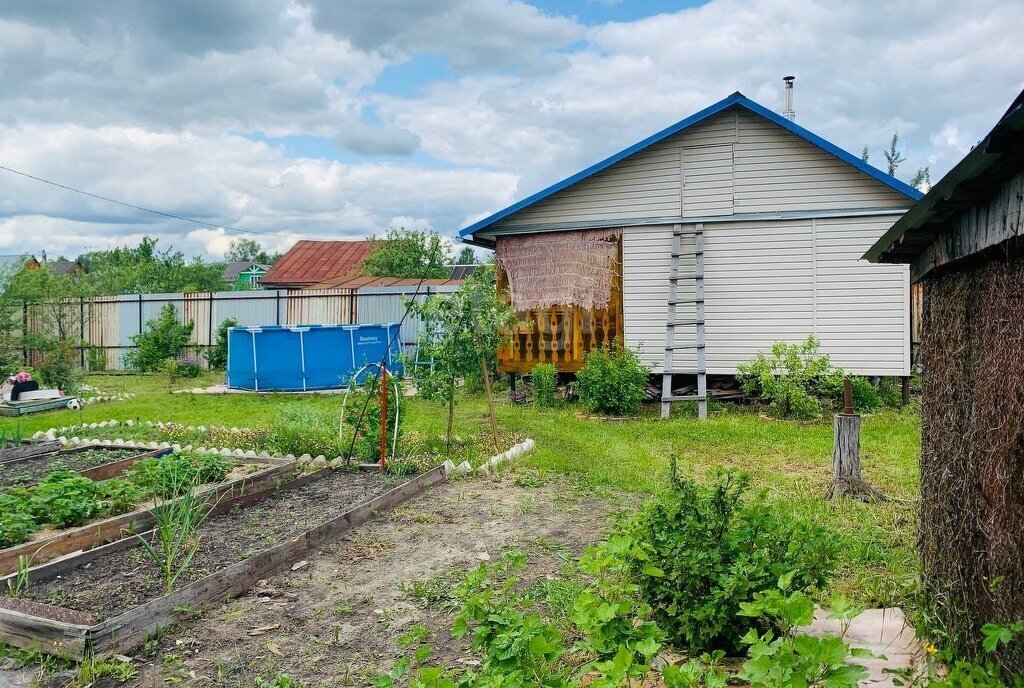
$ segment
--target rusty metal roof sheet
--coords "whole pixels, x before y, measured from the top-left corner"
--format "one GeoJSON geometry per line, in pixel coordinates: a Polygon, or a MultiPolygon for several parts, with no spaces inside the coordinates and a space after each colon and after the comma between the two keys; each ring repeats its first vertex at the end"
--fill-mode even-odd
{"type": "Polygon", "coordinates": [[[294,245],[282,258],[278,260],[264,276],[262,282],[267,287],[279,286],[289,288],[306,287],[331,279],[357,277],[363,262],[371,250],[372,242],[368,240],[344,241],[323,241],[301,240],[294,245]]]}

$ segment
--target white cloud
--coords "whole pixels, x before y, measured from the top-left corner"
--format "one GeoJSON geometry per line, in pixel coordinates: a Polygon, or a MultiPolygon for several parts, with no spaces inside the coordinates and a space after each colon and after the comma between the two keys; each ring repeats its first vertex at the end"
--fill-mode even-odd
{"type": "MultiPolygon", "coordinates": [[[[519,0],[223,0],[185,0],[170,10],[159,0],[111,0],[103,4],[34,0],[8,0],[0,14],[0,163],[108,196],[209,222],[269,233],[327,238],[366,236],[401,221],[450,233],[737,90],[780,111],[783,74],[796,74],[797,121],[856,154],[867,143],[876,164],[894,130],[908,146],[902,177],[929,163],[936,180],[984,135],[1024,83],[1024,50],[1013,27],[1024,25],[1024,4],[999,0],[938,6],[923,0],[892,4],[883,14],[871,3],[818,0],[713,0],[702,6],[640,19],[588,27],[571,17],[551,15],[519,0]],[[419,54],[442,55],[458,74],[401,97],[373,90],[384,69],[419,54]],[[323,137],[358,155],[393,155],[392,162],[306,158],[261,140],[301,135],[323,137]]],[[[117,245],[149,233],[186,250],[220,255],[232,234],[122,208],[0,172],[0,248],[65,253],[117,245]]]]}

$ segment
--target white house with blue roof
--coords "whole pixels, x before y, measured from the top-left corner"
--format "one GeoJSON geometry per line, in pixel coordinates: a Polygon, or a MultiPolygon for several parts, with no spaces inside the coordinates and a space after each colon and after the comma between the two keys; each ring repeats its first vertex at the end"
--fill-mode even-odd
{"type": "MultiPolygon", "coordinates": [[[[910,375],[910,286],[906,265],[873,265],[860,258],[920,196],[918,191],[738,92],[620,152],[461,231],[464,242],[496,249],[504,285],[510,286],[514,307],[535,324],[532,333],[521,329],[512,347],[500,356],[503,371],[526,373],[535,362],[550,361],[563,370],[578,370],[582,352],[618,335],[659,374],[664,368],[674,230],[682,235],[683,255],[695,256],[696,235],[703,239],[703,284],[694,280],[695,257],[680,259],[675,302],[702,301],[706,373],[727,375],[778,340],[797,343],[813,333],[836,364],[857,375],[910,375]],[[596,273],[585,247],[604,246],[594,240],[610,242],[606,254],[610,272],[596,273]],[[602,290],[601,280],[611,280],[610,297],[590,302],[586,296],[602,290]],[[530,270],[533,259],[548,266],[530,270]],[[589,265],[576,276],[574,265],[589,265]]],[[[673,373],[695,373],[700,365],[696,348],[678,348],[670,359],[673,373]]],[[[682,304],[674,318],[686,323],[682,304]]]]}

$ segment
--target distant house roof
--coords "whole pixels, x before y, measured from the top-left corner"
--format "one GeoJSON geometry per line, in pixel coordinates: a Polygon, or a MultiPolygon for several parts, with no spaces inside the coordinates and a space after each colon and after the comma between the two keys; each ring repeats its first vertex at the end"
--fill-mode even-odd
{"type": "MultiPolygon", "coordinates": [[[[414,290],[416,286],[421,284],[421,280],[417,278],[404,278],[364,276],[335,278],[311,285],[305,288],[313,290],[345,289],[353,290],[371,287],[409,287],[410,292],[414,290]]],[[[462,283],[462,279],[423,279],[421,288],[452,285],[456,286],[462,283]]]]}
{"type": "Polygon", "coordinates": [[[54,261],[48,261],[46,264],[53,273],[59,276],[64,276],[86,271],[83,265],[78,260],[56,260],[54,261]]]}
{"type": "Polygon", "coordinates": [[[21,269],[30,263],[36,262],[36,258],[24,253],[13,253],[15,254],[0,255],[0,274],[10,271],[16,271],[21,269]]]}
{"type": "Polygon", "coordinates": [[[250,269],[252,266],[266,271],[270,269],[269,265],[262,264],[249,261],[230,262],[225,268],[223,272],[223,277],[225,281],[231,283],[235,282],[240,274],[245,271],[250,269]]]}
{"type": "MultiPolygon", "coordinates": [[[[864,258],[873,262],[912,264],[912,277],[919,278],[931,270],[940,257],[949,260],[952,256],[926,255],[943,232],[950,228],[949,223],[964,212],[991,197],[1002,184],[1024,170],[1024,91],[1022,91],[989,133],[917,203],[913,206],[865,253],[864,258]]],[[[1000,241],[1001,233],[992,230],[986,238],[988,242],[1000,241]]],[[[1004,217],[1001,223],[991,223],[1002,228],[1014,225],[1004,217]]]]}
{"type": "Polygon", "coordinates": [[[357,276],[365,259],[371,250],[372,242],[368,240],[344,241],[321,241],[303,240],[298,242],[273,265],[263,277],[263,284],[267,287],[302,288],[331,279],[357,276]]]}
{"type": "Polygon", "coordinates": [[[464,280],[474,273],[479,266],[476,264],[458,264],[449,266],[450,270],[449,279],[454,280],[464,280]]]}
{"type": "Polygon", "coordinates": [[[621,161],[665,139],[730,108],[736,107],[743,108],[762,117],[805,140],[914,201],[918,200],[923,195],[918,190],[876,168],[859,158],[781,115],[751,100],[738,91],[722,100],[565,179],[511,205],[461,230],[458,235],[467,243],[479,244],[480,240],[475,235],[508,216],[545,199],[612,166],[621,161]]]}

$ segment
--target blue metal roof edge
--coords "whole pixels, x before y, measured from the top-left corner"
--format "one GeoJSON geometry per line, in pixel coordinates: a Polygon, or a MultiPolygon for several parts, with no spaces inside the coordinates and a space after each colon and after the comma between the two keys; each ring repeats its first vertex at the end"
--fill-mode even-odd
{"type": "Polygon", "coordinates": [[[680,132],[734,105],[739,105],[793,133],[916,202],[924,195],[920,191],[874,167],[848,152],[773,111],[751,100],[738,91],[720,101],[571,176],[509,206],[461,230],[458,236],[466,237],[522,209],[546,198],[609,167],[618,162],[670,136],[680,132]]]}

